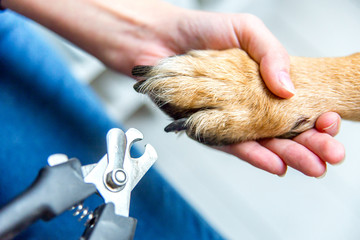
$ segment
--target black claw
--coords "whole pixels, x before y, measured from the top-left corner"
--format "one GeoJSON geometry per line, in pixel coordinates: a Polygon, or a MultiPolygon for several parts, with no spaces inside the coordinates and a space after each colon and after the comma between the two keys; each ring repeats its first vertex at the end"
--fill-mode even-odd
{"type": "Polygon", "coordinates": [[[152,70],[153,66],[143,65],[137,65],[139,66],[135,66],[132,70],[132,75],[136,77],[142,77],[149,73],[152,70]]]}
{"type": "Polygon", "coordinates": [[[140,81],[134,84],[133,87],[136,92],[140,92],[140,89],[142,85],[146,80],[142,80],[144,81],[140,81]]]}
{"type": "Polygon", "coordinates": [[[187,118],[183,118],[176,120],[165,127],[165,132],[176,132],[180,131],[185,130],[187,129],[186,124],[185,124],[187,120],[187,118]]]}

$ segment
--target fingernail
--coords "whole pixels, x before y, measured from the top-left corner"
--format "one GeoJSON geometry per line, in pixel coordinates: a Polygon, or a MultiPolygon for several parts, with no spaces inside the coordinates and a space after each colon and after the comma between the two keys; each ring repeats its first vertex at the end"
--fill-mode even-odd
{"type": "Polygon", "coordinates": [[[289,92],[293,95],[295,95],[295,88],[292,82],[288,73],[284,71],[281,71],[278,76],[281,84],[284,89],[289,92]]]}
{"type": "Polygon", "coordinates": [[[276,175],[279,177],[281,177],[281,178],[286,176],[287,172],[287,167],[284,172],[284,173],[276,175]]]}
{"type": "Polygon", "coordinates": [[[337,126],[337,121],[335,121],[335,122],[330,125],[330,126],[323,128],[323,131],[328,130],[332,128],[337,126]]]}
{"type": "Polygon", "coordinates": [[[326,176],[327,172],[327,168],[325,171],[321,176],[315,178],[319,179],[322,179],[326,176]]]}
{"type": "Polygon", "coordinates": [[[331,165],[335,166],[342,165],[343,164],[345,160],[345,155],[344,158],[340,161],[331,165]]]}

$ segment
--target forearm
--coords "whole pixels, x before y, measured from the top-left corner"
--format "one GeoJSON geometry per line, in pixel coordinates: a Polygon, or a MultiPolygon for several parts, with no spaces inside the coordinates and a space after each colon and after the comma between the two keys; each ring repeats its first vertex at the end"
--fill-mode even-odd
{"type": "Polygon", "coordinates": [[[165,4],[156,0],[146,1],[96,0],[63,0],[59,1],[37,0],[3,0],[3,6],[13,10],[35,21],[48,28],[74,43],[99,59],[109,66],[124,73],[128,74],[135,60],[133,58],[142,46],[141,41],[154,34],[153,29],[155,24],[148,9],[144,9],[150,2],[154,5],[161,4],[163,6],[165,4]]]}

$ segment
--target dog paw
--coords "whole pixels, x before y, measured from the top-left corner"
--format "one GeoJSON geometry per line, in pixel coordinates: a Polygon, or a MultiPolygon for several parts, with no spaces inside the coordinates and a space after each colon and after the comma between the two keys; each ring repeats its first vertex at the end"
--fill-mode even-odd
{"type": "Polygon", "coordinates": [[[273,137],[280,137],[291,138],[313,126],[316,118],[304,115],[295,97],[289,100],[280,99],[270,92],[265,85],[260,75],[258,64],[254,61],[243,51],[239,49],[232,49],[223,51],[205,50],[191,51],[187,54],[162,59],[157,66],[137,66],[132,70],[133,75],[144,79],[133,86],[135,90],[144,94],[148,94],[158,107],[175,120],[164,129],[171,132],[185,131],[189,137],[208,145],[226,145],[251,140],[273,137]]]}

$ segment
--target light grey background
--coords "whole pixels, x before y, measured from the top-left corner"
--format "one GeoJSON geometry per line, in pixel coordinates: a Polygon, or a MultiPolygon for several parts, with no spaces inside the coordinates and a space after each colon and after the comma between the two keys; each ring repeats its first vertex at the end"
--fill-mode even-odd
{"type": "MultiPolygon", "coordinates": [[[[217,229],[229,239],[277,239],[309,239],[326,239],[330,240],[347,239],[360,239],[360,143],[356,140],[360,130],[359,123],[343,121],[342,131],[336,138],[346,146],[347,154],[345,162],[337,166],[329,166],[326,177],[322,179],[308,178],[290,168],[284,178],[277,177],[257,169],[233,157],[198,144],[184,136],[163,133],[163,128],[171,121],[145,97],[137,94],[132,90],[133,80],[109,71],[96,60],[74,48],[45,33],[51,38],[67,59],[75,75],[83,82],[92,86],[102,99],[109,114],[114,120],[124,123],[126,127],[135,127],[144,133],[145,141],[150,143],[157,149],[159,158],[155,166],[199,212],[217,229]]],[[[182,7],[222,12],[241,12],[252,13],[260,17],[291,54],[310,57],[323,56],[338,56],[360,51],[360,0],[320,0],[316,1],[274,0],[196,0],[176,1],[171,1],[182,7]]]]}

